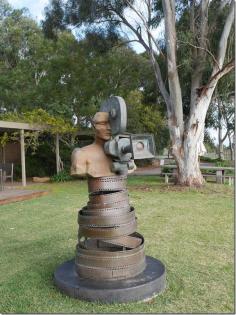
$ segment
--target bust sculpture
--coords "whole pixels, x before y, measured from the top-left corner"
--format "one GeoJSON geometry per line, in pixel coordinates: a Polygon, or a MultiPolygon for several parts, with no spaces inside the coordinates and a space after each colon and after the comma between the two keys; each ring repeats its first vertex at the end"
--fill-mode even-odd
{"type": "Polygon", "coordinates": [[[77,148],[72,152],[71,163],[71,175],[88,175],[93,177],[110,176],[115,174],[111,172],[112,160],[109,156],[105,154],[104,149],[104,143],[111,138],[111,128],[109,122],[109,114],[106,112],[97,112],[93,119],[93,125],[95,129],[95,139],[92,144],[82,148],[77,148]]]}
{"type": "MultiPolygon", "coordinates": [[[[107,155],[104,150],[104,143],[111,139],[111,127],[109,121],[109,112],[97,112],[93,118],[93,126],[95,130],[95,139],[92,144],[82,148],[77,148],[73,150],[71,158],[71,176],[82,175],[88,175],[92,177],[96,177],[109,176],[116,175],[112,170],[112,160],[111,156],[107,155]]],[[[128,174],[132,172],[136,169],[136,165],[134,163],[134,167],[132,170],[128,170],[128,174]]]]}
{"type": "Polygon", "coordinates": [[[95,139],[92,144],[82,148],[76,148],[72,153],[71,175],[77,176],[86,175],[88,182],[88,201],[86,206],[79,210],[78,215],[79,228],[75,259],[61,265],[54,273],[54,280],[60,290],[71,296],[91,301],[112,302],[121,302],[136,301],[149,298],[165,288],[165,269],[162,263],[151,257],[145,256],[143,236],[137,232],[137,220],[134,207],[129,204],[128,190],[126,185],[127,173],[133,172],[136,167],[132,159],[132,149],[131,137],[125,133],[126,125],[126,106],[123,99],[119,97],[111,97],[102,106],[100,111],[96,113],[93,119],[93,124],[95,131],[95,139]]]}

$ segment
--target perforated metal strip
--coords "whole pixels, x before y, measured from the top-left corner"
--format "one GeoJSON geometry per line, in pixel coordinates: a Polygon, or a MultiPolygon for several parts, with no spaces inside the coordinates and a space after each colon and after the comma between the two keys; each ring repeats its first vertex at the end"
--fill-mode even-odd
{"type": "MultiPolygon", "coordinates": [[[[138,261],[143,260],[144,260],[145,257],[143,249],[133,254],[130,254],[128,250],[126,252],[126,256],[106,256],[105,250],[103,254],[100,258],[100,256],[93,255],[84,255],[84,253],[77,252],[76,258],[76,262],[80,264],[85,265],[92,267],[114,268],[122,268],[125,266],[131,265],[135,265],[138,261]]],[[[95,253],[94,250],[93,253],[95,253]]]]}
{"type": "Polygon", "coordinates": [[[143,271],[145,267],[144,240],[140,233],[135,232],[137,227],[134,208],[129,206],[128,192],[126,188],[126,176],[111,176],[113,177],[90,178],[88,182],[89,188],[89,200],[86,207],[84,207],[80,210],[78,215],[79,231],[78,235],[79,241],[77,247],[76,264],[76,270],[80,276],[88,278],[99,279],[123,279],[135,276],[143,271]]]}
{"type": "Polygon", "coordinates": [[[93,209],[86,207],[82,208],[83,212],[84,215],[91,216],[109,216],[113,215],[117,216],[125,214],[129,212],[131,207],[125,203],[125,206],[120,207],[108,208],[101,208],[93,209]]]}
{"type": "Polygon", "coordinates": [[[107,227],[105,228],[91,227],[80,225],[79,232],[79,237],[83,236],[87,237],[100,239],[107,238],[114,238],[134,233],[137,227],[136,220],[133,220],[127,224],[123,224],[116,227],[107,227]]]}
{"type": "Polygon", "coordinates": [[[88,178],[88,189],[90,194],[102,191],[116,191],[125,190],[126,188],[126,176],[108,176],[110,177],[88,178]]]}
{"type": "Polygon", "coordinates": [[[120,215],[115,214],[109,215],[98,215],[90,216],[83,214],[83,210],[79,211],[78,219],[78,223],[81,225],[92,226],[98,226],[103,227],[107,226],[107,227],[111,226],[115,226],[125,224],[127,224],[135,219],[135,213],[134,208],[131,208],[131,211],[125,213],[120,215]]]}
{"type": "MultiPolygon", "coordinates": [[[[145,258],[144,247],[144,242],[136,248],[124,251],[108,251],[93,249],[89,249],[87,250],[77,245],[77,253],[75,261],[77,271],[81,276],[86,277],[97,279],[101,279],[124,278],[128,277],[133,276],[143,271],[146,265],[145,258]]],[[[97,243],[93,242],[91,243],[94,245],[97,243]]]]}
{"type": "Polygon", "coordinates": [[[84,278],[88,278],[98,280],[110,279],[111,280],[120,279],[124,279],[128,278],[133,277],[140,273],[144,270],[146,265],[145,260],[141,261],[134,265],[129,265],[122,268],[117,269],[113,268],[112,269],[108,268],[105,268],[91,267],[77,263],[75,264],[77,273],[82,277],[84,278]]]}
{"type": "Polygon", "coordinates": [[[126,200],[127,200],[128,203],[128,194],[127,190],[122,190],[124,191],[114,192],[104,194],[90,195],[89,198],[89,204],[106,204],[118,202],[126,200]]]}
{"type": "Polygon", "coordinates": [[[95,204],[88,202],[87,205],[88,210],[99,210],[111,208],[121,208],[128,207],[129,209],[129,203],[128,198],[120,201],[105,203],[99,203],[95,204]]]}

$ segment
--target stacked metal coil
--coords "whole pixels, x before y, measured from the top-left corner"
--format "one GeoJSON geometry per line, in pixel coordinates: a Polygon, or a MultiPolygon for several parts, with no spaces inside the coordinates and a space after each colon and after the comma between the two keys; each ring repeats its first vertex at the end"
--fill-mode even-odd
{"type": "Polygon", "coordinates": [[[89,200],[86,206],[81,209],[78,214],[79,231],[78,236],[79,241],[76,248],[76,256],[75,260],[76,272],[81,276],[85,278],[100,279],[124,279],[135,276],[143,271],[146,267],[144,248],[144,238],[136,230],[137,226],[134,208],[130,206],[126,184],[126,176],[111,176],[109,177],[88,178],[88,182],[89,200]]]}

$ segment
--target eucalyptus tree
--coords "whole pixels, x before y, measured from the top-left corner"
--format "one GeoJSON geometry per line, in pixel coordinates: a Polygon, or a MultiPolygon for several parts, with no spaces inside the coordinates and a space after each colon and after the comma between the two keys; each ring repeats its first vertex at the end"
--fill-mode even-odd
{"type": "Polygon", "coordinates": [[[44,29],[54,31],[65,28],[69,25],[79,26],[104,25],[112,25],[127,35],[128,39],[133,42],[137,42],[144,48],[150,59],[158,86],[166,106],[169,131],[172,144],[172,153],[176,161],[178,172],[178,182],[183,185],[200,185],[204,182],[200,170],[198,157],[204,150],[203,141],[206,115],[215,89],[220,79],[234,69],[234,61],[229,49],[229,41],[233,46],[233,42],[229,40],[232,35],[232,27],[234,19],[234,1],[204,0],[177,1],[171,0],[73,0],[62,1],[58,0],[51,0],[51,6],[46,9],[46,19],[44,23],[44,29]],[[184,84],[180,84],[180,73],[186,71],[179,62],[179,57],[182,48],[186,53],[186,59],[191,61],[188,66],[190,67],[189,75],[186,83],[190,84],[188,99],[188,110],[186,115],[184,111],[184,84]],[[165,35],[164,45],[158,41],[154,32],[164,20],[165,35]],[[178,22],[185,17],[188,23],[188,28],[181,31],[178,27],[178,22]],[[165,81],[163,72],[160,66],[160,57],[166,68],[167,80],[165,81]]]}

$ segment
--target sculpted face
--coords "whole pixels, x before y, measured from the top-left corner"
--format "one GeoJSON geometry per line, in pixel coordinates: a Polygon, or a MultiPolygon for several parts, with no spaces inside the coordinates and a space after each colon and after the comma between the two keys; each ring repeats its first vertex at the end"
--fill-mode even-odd
{"type": "Polygon", "coordinates": [[[111,128],[109,122],[109,114],[106,112],[97,112],[94,117],[93,120],[94,125],[96,134],[96,137],[105,141],[106,141],[110,140],[111,136],[111,128]]]}

